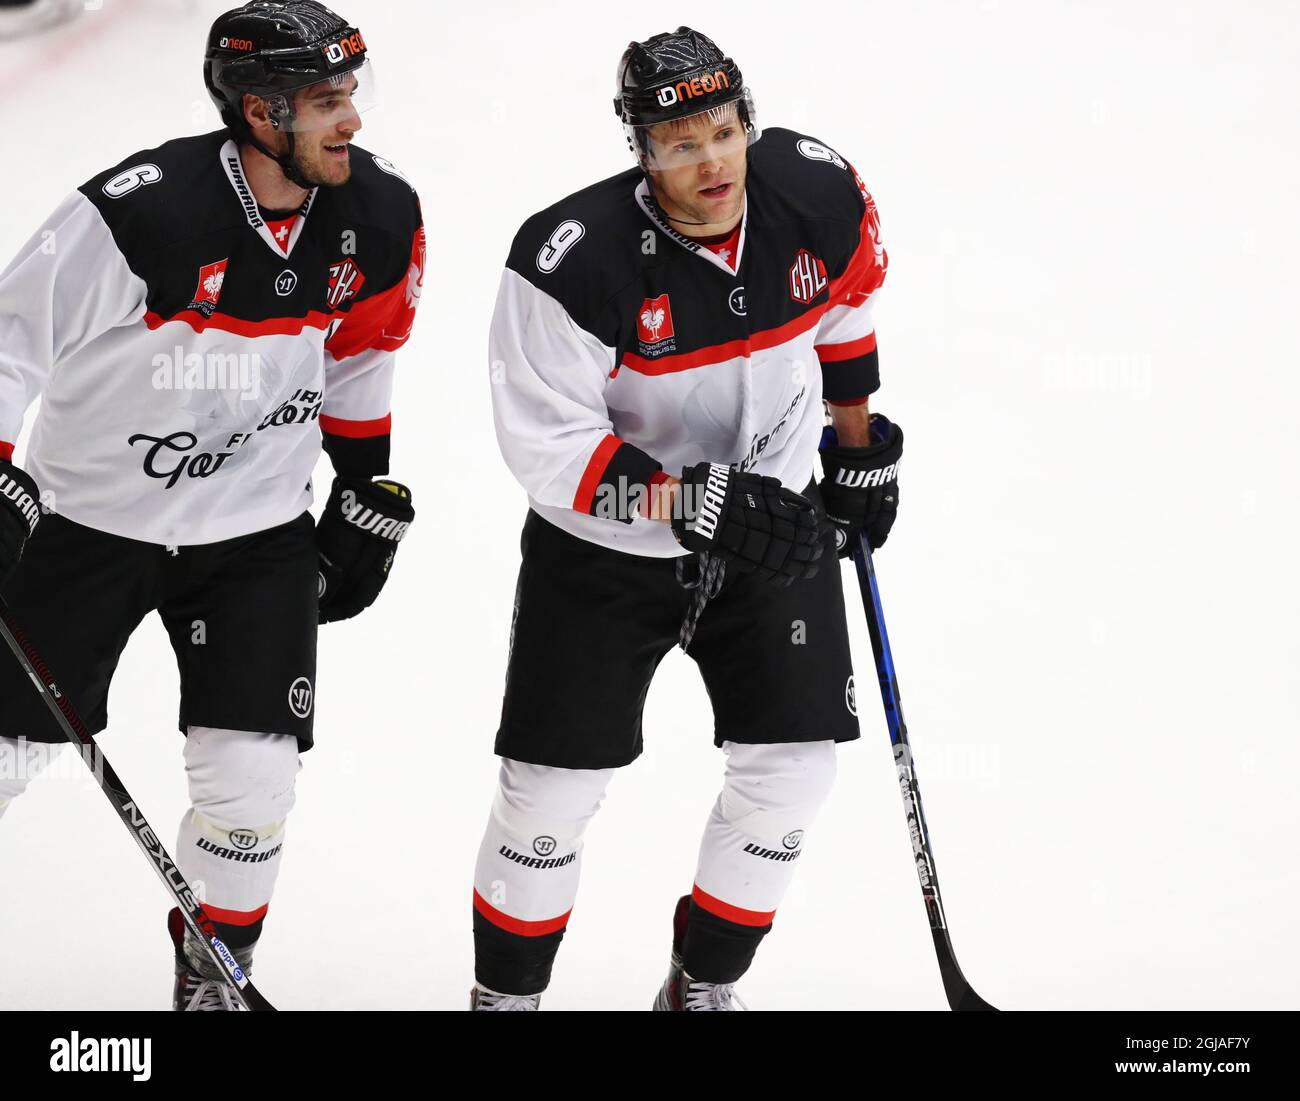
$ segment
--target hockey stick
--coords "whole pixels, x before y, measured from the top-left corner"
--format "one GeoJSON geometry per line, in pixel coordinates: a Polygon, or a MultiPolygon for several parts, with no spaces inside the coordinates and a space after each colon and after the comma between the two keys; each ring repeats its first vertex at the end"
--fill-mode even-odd
{"type": "Polygon", "coordinates": [[[919,879],[946,995],[951,1009],[966,1011],[997,1011],[975,992],[958,965],[949,935],[910,747],[870,546],[865,535],[860,534],[853,555],[857,570],[883,705],[888,726],[919,879]]]}
{"type": "Polygon", "coordinates": [[[67,698],[59,690],[47,667],[20,630],[6,604],[0,600],[0,632],[26,674],[43,698],[66,738],[78,749],[104,793],[176,903],[186,924],[205,947],[209,957],[227,978],[246,1010],[273,1011],[274,1007],[259,992],[217,935],[217,931],[205,914],[193,891],[109,763],[67,698]]]}

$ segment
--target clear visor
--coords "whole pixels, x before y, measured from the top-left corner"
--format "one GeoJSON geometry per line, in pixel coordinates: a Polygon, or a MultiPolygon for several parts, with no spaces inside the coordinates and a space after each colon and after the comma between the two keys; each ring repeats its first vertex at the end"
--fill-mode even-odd
{"type": "Polygon", "coordinates": [[[759,136],[752,102],[747,93],[743,98],[674,120],[650,125],[629,125],[625,127],[634,152],[646,169],[660,171],[722,160],[743,153],[759,136]]]}
{"type": "Polygon", "coordinates": [[[371,65],[367,58],[359,67],[307,86],[276,94],[267,98],[271,118],[279,130],[298,132],[330,130],[354,121],[357,128],[360,124],[359,115],[374,106],[377,101],[375,82],[371,65]]]}

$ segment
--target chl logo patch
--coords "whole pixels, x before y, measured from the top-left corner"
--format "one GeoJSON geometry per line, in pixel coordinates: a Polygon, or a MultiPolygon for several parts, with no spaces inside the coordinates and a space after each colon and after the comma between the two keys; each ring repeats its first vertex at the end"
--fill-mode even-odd
{"type": "Polygon", "coordinates": [[[637,315],[637,334],[642,345],[653,347],[674,339],[675,331],[669,297],[666,293],[652,299],[645,299],[637,315]]]}
{"type": "Polygon", "coordinates": [[[299,677],[293,683],[289,691],[288,698],[289,706],[293,715],[300,719],[305,719],[311,715],[313,704],[313,692],[312,685],[309,679],[305,677],[299,677]]]}
{"type": "Polygon", "coordinates": [[[789,287],[793,300],[805,305],[809,304],[827,287],[828,282],[824,263],[807,249],[800,249],[789,271],[789,287]]]}
{"type": "Polygon", "coordinates": [[[346,258],[330,266],[327,302],[331,309],[336,309],[344,302],[356,296],[365,281],[365,276],[351,258],[346,258]]]}

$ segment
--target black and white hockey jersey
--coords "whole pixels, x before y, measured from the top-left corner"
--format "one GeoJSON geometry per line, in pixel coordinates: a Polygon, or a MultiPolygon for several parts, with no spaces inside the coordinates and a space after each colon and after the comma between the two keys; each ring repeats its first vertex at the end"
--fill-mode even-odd
{"type": "Polygon", "coordinates": [[[505,460],[541,516],[574,535],[608,547],[648,556],[668,557],[683,554],[667,525],[641,518],[624,503],[654,479],[705,459],[772,476],[801,491],[813,477],[823,420],[822,403],[859,404],[879,385],[872,307],[888,266],[874,202],[852,167],[826,144],[787,130],[770,128],[750,150],[745,205],[734,257],[725,258],[673,230],[663,219],[638,168],[586,188],[527,220],[515,238],[500,287],[490,334],[489,358],[496,432],[505,460]]]}
{"type": "Polygon", "coordinates": [[[237,145],[219,132],[176,140],[132,156],[73,191],[0,276],[0,456],[11,458],[27,406],[42,397],[24,464],[40,486],[44,505],[79,524],[152,543],[194,545],[237,537],[287,522],[311,504],[309,484],[323,441],[338,471],[364,476],[387,473],[393,353],[408,339],[422,286],[426,249],[418,197],[390,162],[352,145],[350,182],[312,191],[300,209],[272,224],[247,185],[237,145]]]}

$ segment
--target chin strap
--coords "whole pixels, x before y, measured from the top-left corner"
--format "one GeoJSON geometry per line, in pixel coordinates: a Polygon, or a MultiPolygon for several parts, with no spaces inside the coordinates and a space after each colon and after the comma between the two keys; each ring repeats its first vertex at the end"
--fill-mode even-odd
{"type": "Polygon", "coordinates": [[[244,138],[264,155],[278,164],[286,179],[300,188],[310,191],[317,185],[304,177],[294,162],[294,131],[284,131],[288,144],[287,151],[281,155],[277,155],[259,140],[250,129],[245,132],[244,138]]]}
{"type": "Polygon", "coordinates": [[[643,169],[649,190],[649,200],[666,222],[690,226],[696,226],[707,225],[712,223],[690,221],[670,216],[659,201],[653,180],[648,172],[643,169]]]}

